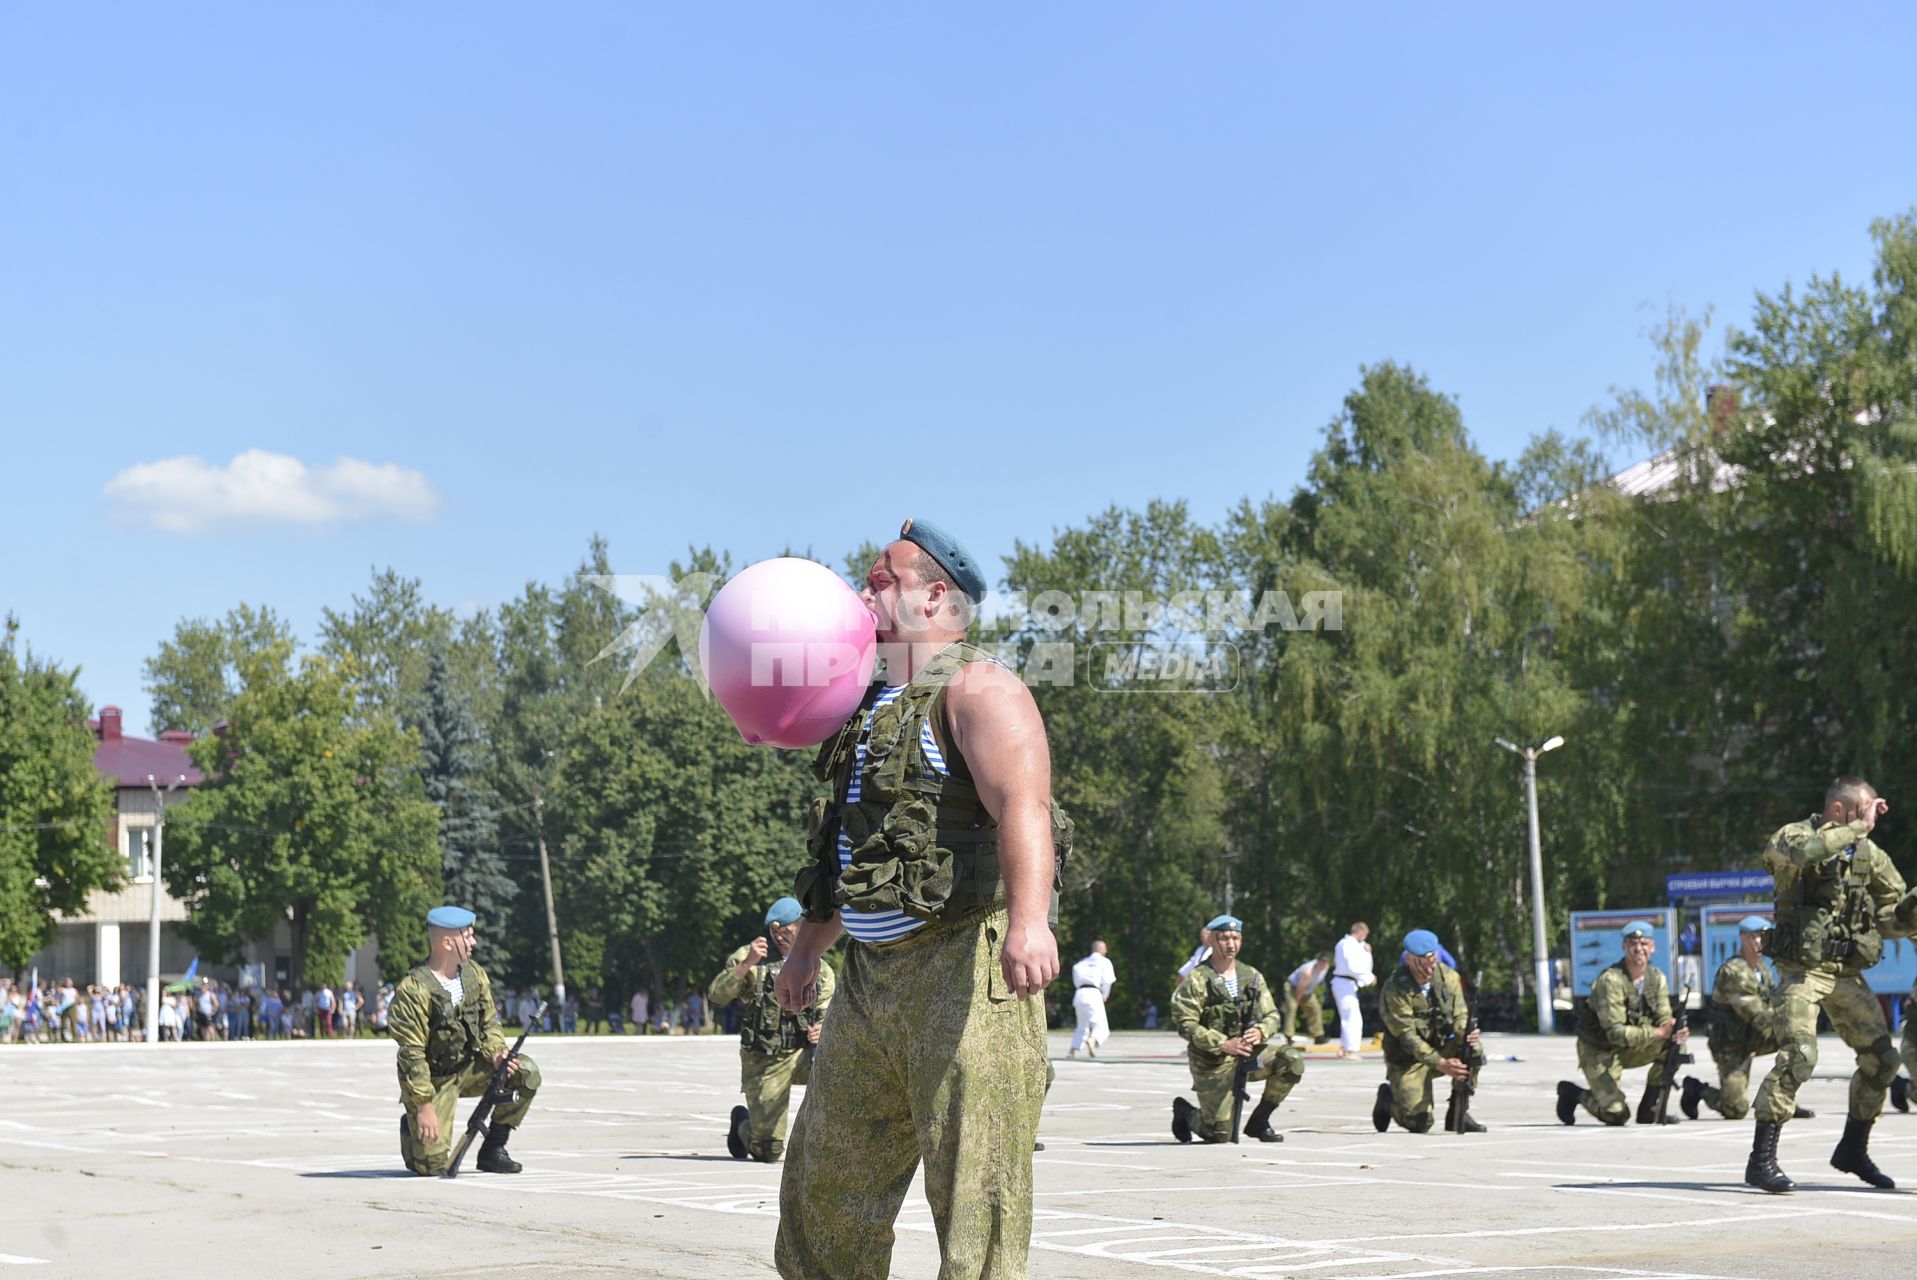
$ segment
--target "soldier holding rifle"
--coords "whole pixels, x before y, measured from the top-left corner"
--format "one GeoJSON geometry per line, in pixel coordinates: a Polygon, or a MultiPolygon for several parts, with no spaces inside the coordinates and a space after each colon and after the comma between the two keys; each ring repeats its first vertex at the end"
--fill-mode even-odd
{"type": "Polygon", "coordinates": [[[1267,1143],[1283,1140],[1271,1127],[1269,1118],[1303,1075],[1303,1053],[1286,1043],[1272,1043],[1279,1030],[1278,1008],[1262,974],[1237,960],[1242,943],[1242,923],[1237,917],[1222,915],[1209,922],[1212,953],[1185,978],[1174,997],[1171,1012],[1173,1025],[1188,1042],[1188,1063],[1199,1104],[1195,1107],[1181,1096],[1173,1099],[1173,1134],[1180,1141],[1224,1142],[1237,1137],[1231,1120],[1232,1100],[1242,1060],[1252,1063],[1244,1079],[1266,1081],[1262,1097],[1242,1132],[1267,1143]]]}
{"type": "Polygon", "coordinates": [[[401,1154],[406,1167],[420,1175],[437,1176],[447,1171],[457,1099],[485,1095],[503,1061],[513,1088],[494,1108],[492,1122],[476,1160],[478,1169],[492,1173],[518,1173],[522,1167],[506,1153],[510,1134],[526,1114],[541,1083],[538,1067],[523,1054],[511,1061],[486,973],[471,959],[475,945],[473,913],[460,907],[440,906],[427,915],[430,957],[400,980],[389,1007],[389,1032],[397,1048],[397,1066],[404,1116],[401,1123],[401,1154]]]}

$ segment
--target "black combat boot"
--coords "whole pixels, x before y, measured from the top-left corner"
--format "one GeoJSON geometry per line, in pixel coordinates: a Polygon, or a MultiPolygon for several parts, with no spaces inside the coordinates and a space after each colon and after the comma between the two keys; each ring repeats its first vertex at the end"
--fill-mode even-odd
{"type": "Polygon", "coordinates": [[[1247,1121],[1243,1131],[1244,1136],[1254,1138],[1263,1142],[1283,1142],[1283,1136],[1272,1129],[1268,1122],[1277,1104],[1265,1101],[1260,1101],[1247,1121]]]}
{"type": "Polygon", "coordinates": [[[1909,1089],[1910,1081],[1908,1077],[1899,1075],[1892,1080],[1889,1089],[1889,1099],[1892,1106],[1901,1113],[1907,1113],[1909,1109],[1909,1089]]]}
{"type": "MultiPolygon", "coordinates": [[[[1641,1125],[1653,1125],[1661,1122],[1657,1112],[1657,1087],[1648,1085],[1637,1109],[1636,1122],[1641,1125]]],[[[1673,1124],[1678,1122],[1677,1117],[1668,1114],[1668,1110],[1661,1123],[1673,1124]]]]}
{"type": "Polygon", "coordinates": [[[1782,1123],[1758,1120],[1756,1124],[1753,1147],[1747,1162],[1744,1180],[1746,1184],[1773,1194],[1785,1193],[1794,1189],[1795,1184],[1781,1169],[1777,1162],[1777,1149],[1782,1123]]]}
{"type": "Polygon", "coordinates": [[[1392,1103],[1393,1099],[1391,1087],[1388,1082],[1379,1084],[1371,1116],[1374,1126],[1380,1134],[1388,1130],[1392,1117],[1392,1103]]]}
{"type": "Polygon", "coordinates": [[[1454,1088],[1450,1096],[1446,1114],[1445,1131],[1457,1133],[1479,1133],[1486,1132],[1486,1127],[1469,1115],[1467,1095],[1454,1088]]]}
{"type": "Polygon", "coordinates": [[[726,1141],[728,1152],[735,1159],[743,1160],[748,1158],[748,1146],[750,1127],[750,1112],[746,1106],[736,1106],[732,1109],[726,1141]]]}
{"type": "Polygon", "coordinates": [[[1685,1116],[1694,1122],[1699,1119],[1699,1103],[1709,1101],[1706,1097],[1706,1086],[1695,1077],[1688,1076],[1683,1079],[1680,1106],[1685,1116]]]}
{"type": "Polygon", "coordinates": [[[483,1172],[501,1174],[516,1174],[522,1170],[522,1166],[511,1158],[506,1149],[513,1127],[495,1121],[490,1126],[476,1160],[476,1167],[483,1172]]]}
{"type": "Polygon", "coordinates": [[[1181,1143],[1191,1143],[1193,1135],[1190,1122],[1192,1114],[1196,1109],[1190,1102],[1180,1096],[1174,1098],[1172,1105],[1173,1114],[1172,1131],[1175,1138],[1181,1143]]]}
{"type": "Polygon", "coordinates": [[[1560,1081],[1557,1086],[1558,1096],[1556,1106],[1556,1114],[1561,1123],[1567,1125],[1575,1125],[1576,1113],[1586,1095],[1586,1090],[1568,1081],[1560,1081]]]}
{"type": "Polygon", "coordinates": [[[1894,1180],[1882,1172],[1871,1159],[1867,1150],[1870,1131],[1874,1121],[1849,1117],[1846,1122],[1842,1139],[1829,1160],[1832,1168],[1855,1175],[1869,1185],[1882,1189],[1895,1188],[1894,1180]]]}

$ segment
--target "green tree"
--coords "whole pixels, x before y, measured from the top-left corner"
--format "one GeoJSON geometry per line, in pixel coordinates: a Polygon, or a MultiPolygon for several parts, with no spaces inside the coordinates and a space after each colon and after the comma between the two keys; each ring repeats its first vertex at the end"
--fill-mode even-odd
{"type": "Polygon", "coordinates": [[[486,745],[473,709],[459,691],[443,644],[432,652],[422,698],[422,714],[418,728],[421,750],[420,774],[426,798],[439,810],[439,838],[446,896],[491,923],[505,920],[517,888],[498,847],[497,796],[485,782],[486,745]]]}
{"type": "Polygon", "coordinates": [[[201,738],[223,720],[242,685],[242,671],[256,656],[269,655],[281,666],[289,664],[296,644],[291,628],[269,608],[241,604],[217,621],[201,618],[183,620],[177,625],[173,639],[162,643],[159,652],[144,663],[145,687],[151,698],[152,731],[183,730],[201,738]]]}
{"type": "Polygon", "coordinates": [[[320,652],[337,661],[351,661],[360,674],[356,687],[369,710],[388,712],[407,724],[419,724],[432,655],[445,650],[455,633],[456,621],[450,612],[425,600],[420,579],[401,577],[394,569],[376,570],[366,596],[354,595],[350,609],[342,613],[329,608],[322,611],[320,652]]]}
{"type": "Polygon", "coordinates": [[[381,971],[394,978],[424,954],[423,914],[442,893],[436,814],[417,777],[418,741],[389,715],[366,715],[352,669],[320,656],[306,659],[297,672],[288,672],[273,654],[260,654],[241,666],[241,690],[228,706],[226,730],[197,742],[190,752],[208,779],[170,813],[165,874],[169,890],[189,907],[186,934],[207,954],[230,958],[244,941],[269,936],[280,921],[291,921],[292,982],[340,981],[346,955],[372,931],[379,936],[381,971]]]}
{"type": "Polygon", "coordinates": [[[36,657],[17,643],[18,621],[8,615],[0,642],[0,961],[17,970],[53,939],[57,915],[82,913],[91,891],[119,886],[125,869],[110,840],[115,807],[112,784],[92,767],[95,739],[87,727],[88,706],[76,687],[77,674],[36,657]]]}

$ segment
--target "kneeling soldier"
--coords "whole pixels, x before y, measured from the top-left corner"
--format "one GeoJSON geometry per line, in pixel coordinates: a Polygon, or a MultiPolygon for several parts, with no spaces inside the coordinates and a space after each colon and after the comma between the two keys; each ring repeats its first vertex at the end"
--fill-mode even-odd
{"type": "Polygon", "coordinates": [[[1656,949],[1651,924],[1634,920],[1623,928],[1624,958],[1599,974],[1578,1014],[1578,1061],[1590,1087],[1581,1088],[1569,1081],[1558,1082],[1557,1116],[1564,1125],[1574,1124],[1578,1106],[1607,1125],[1620,1126],[1631,1120],[1631,1110],[1619,1083],[1623,1070],[1650,1066],[1646,1089],[1637,1111],[1638,1124],[1655,1123],[1655,1095],[1664,1078],[1664,1052],[1674,1035],[1681,1046],[1688,1041],[1688,1030],[1677,1029],[1664,973],[1648,963],[1656,949]]]}
{"type": "Polygon", "coordinates": [[[1432,1127],[1434,1072],[1453,1081],[1445,1128],[1453,1132],[1484,1132],[1484,1127],[1469,1116],[1468,1102],[1479,1072],[1464,1059],[1479,1045],[1479,1032],[1469,1028],[1470,1017],[1459,974],[1438,959],[1439,941],[1433,932],[1418,928],[1404,937],[1404,958],[1380,989],[1379,1001],[1387,1081],[1379,1086],[1372,1119],[1378,1132],[1385,1132],[1393,1119],[1410,1132],[1425,1133],[1432,1127]]]}
{"type": "Polygon", "coordinates": [[[727,1148],[735,1159],[751,1158],[768,1164],[779,1161],[784,1151],[791,1086],[807,1084],[822,1017],[835,989],[832,967],[820,965],[815,1001],[799,1014],[783,1011],[776,997],[775,982],[796,934],[803,907],[795,898],[783,897],[774,902],[764,917],[774,953],[763,935],[732,953],[708,990],[709,1003],[715,1012],[736,1001],[744,1001],[740,1050],[742,1087],[749,1105],[734,1107],[727,1136],[727,1148]]]}
{"type": "MultiPolygon", "coordinates": [[[[1773,926],[1769,919],[1753,915],[1740,921],[1740,950],[1723,964],[1713,980],[1708,1048],[1719,1070],[1720,1086],[1713,1087],[1694,1077],[1685,1077],[1680,1107],[1689,1119],[1698,1120],[1700,1102],[1732,1121],[1750,1114],[1749,1077],[1755,1054],[1776,1054],[1772,1001],[1777,979],[1763,957],[1766,936],[1773,926]]],[[[1814,1113],[1798,1105],[1793,1118],[1813,1118],[1814,1113]]]]}
{"type": "Polygon", "coordinates": [[[1270,1116],[1303,1075],[1303,1053],[1287,1044],[1271,1043],[1280,1026],[1277,1006],[1260,972],[1236,960],[1242,945],[1242,924],[1237,918],[1224,914],[1206,926],[1212,935],[1212,954],[1186,977],[1173,997],[1171,1015],[1175,1028],[1188,1042],[1188,1063],[1199,1104],[1195,1107],[1181,1096],[1173,1100],[1173,1134],[1181,1141],[1225,1142],[1232,1137],[1230,1121],[1233,1085],[1239,1061],[1248,1057],[1254,1062],[1247,1079],[1266,1082],[1261,1099],[1245,1126],[1244,1134],[1270,1143],[1283,1140],[1270,1126],[1270,1116]]]}
{"type": "MultiPolygon", "coordinates": [[[[427,915],[430,959],[400,980],[389,1005],[388,1028],[396,1049],[402,1103],[408,1113],[401,1123],[401,1153],[405,1166],[417,1174],[435,1176],[445,1172],[454,1135],[454,1116],[457,1098],[482,1096],[508,1049],[486,974],[471,958],[475,943],[472,911],[443,905],[427,915]]],[[[541,1083],[536,1064],[522,1053],[508,1069],[516,1087],[510,1097],[498,1103],[475,1164],[484,1173],[518,1173],[522,1167],[506,1153],[509,1135],[525,1116],[541,1083]]]]}

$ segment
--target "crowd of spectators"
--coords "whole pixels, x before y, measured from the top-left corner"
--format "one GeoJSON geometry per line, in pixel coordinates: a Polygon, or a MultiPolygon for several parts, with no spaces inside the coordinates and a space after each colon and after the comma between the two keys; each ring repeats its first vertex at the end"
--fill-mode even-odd
{"type": "MultiPolygon", "coordinates": [[[[164,991],[158,1013],[159,1039],[168,1042],[327,1039],[384,1035],[392,983],[368,990],[350,981],[336,991],[329,985],[292,989],[234,985],[212,978],[164,991]]],[[[146,996],[144,986],[77,984],[73,978],[40,981],[0,977],[0,1044],[142,1041],[145,1036],[146,996]]],[[[595,986],[554,1005],[548,990],[500,986],[495,993],[502,1021],[523,1028],[546,1002],[538,1030],[545,1034],[737,1034],[739,1011],[735,1006],[713,1013],[701,992],[689,989],[680,998],[656,1001],[642,988],[622,1003],[595,986]]]]}

